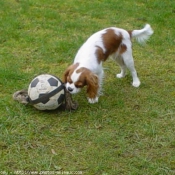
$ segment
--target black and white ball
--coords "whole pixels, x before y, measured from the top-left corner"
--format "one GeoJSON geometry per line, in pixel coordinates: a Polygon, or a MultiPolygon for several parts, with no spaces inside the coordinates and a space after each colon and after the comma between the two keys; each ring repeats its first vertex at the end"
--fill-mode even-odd
{"type": "Polygon", "coordinates": [[[34,78],[31,82],[29,86],[28,91],[29,102],[36,108],[40,110],[53,110],[59,107],[63,102],[65,98],[65,93],[64,86],[60,79],[52,75],[48,74],[43,74],[34,78]]]}

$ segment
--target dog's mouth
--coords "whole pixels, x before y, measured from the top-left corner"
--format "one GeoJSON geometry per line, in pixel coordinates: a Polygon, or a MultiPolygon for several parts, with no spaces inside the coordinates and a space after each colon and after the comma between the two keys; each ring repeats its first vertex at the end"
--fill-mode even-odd
{"type": "Polygon", "coordinates": [[[66,88],[68,92],[72,94],[76,94],[76,93],[80,92],[80,88],[76,88],[68,87],[66,88]]]}
{"type": "Polygon", "coordinates": [[[74,88],[68,87],[67,89],[70,93],[73,92],[74,88]]]}

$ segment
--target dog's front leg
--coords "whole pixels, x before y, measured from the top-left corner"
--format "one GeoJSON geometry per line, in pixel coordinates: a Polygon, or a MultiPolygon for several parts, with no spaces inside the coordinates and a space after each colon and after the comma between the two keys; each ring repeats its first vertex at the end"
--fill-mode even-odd
{"type": "Polygon", "coordinates": [[[89,98],[88,96],[88,102],[92,104],[93,104],[98,102],[98,97],[93,98],[89,98]]]}
{"type": "Polygon", "coordinates": [[[100,86],[99,85],[99,80],[97,75],[93,73],[89,73],[91,74],[88,74],[86,78],[87,90],[88,102],[92,104],[98,102],[98,94],[100,86]]]}

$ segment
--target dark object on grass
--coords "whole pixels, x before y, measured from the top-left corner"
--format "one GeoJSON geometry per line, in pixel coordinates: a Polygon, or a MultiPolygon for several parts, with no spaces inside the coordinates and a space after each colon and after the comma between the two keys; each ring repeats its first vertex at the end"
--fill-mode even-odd
{"type": "Polygon", "coordinates": [[[68,110],[72,110],[70,109],[75,110],[78,108],[78,103],[72,100],[72,96],[66,89],[65,91],[65,109],[68,110]]]}
{"type": "MultiPolygon", "coordinates": [[[[23,89],[21,90],[20,90],[16,92],[13,94],[13,98],[14,100],[20,102],[18,103],[26,104],[24,105],[30,104],[29,97],[28,98],[28,93],[27,89],[23,89]]],[[[66,90],[65,93],[65,104],[63,104],[64,108],[67,110],[76,110],[78,107],[78,103],[72,100],[72,97],[70,93],[66,90]]]]}
{"type": "Polygon", "coordinates": [[[28,94],[27,89],[23,89],[21,90],[20,90],[14,93],[13,95],[13,99],[19,102],[20,103],[24,104],[28,104],[29,103],[28,98],[28,94]]]}

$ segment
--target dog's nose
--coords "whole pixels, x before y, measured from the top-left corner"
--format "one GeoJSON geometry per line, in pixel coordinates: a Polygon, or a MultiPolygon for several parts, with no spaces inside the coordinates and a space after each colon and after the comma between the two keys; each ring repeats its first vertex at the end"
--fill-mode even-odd
{"type": "Polygon", "coordinates": [[[68,86],[68,91],[72,92],[73,90],[73,88],[69,87],[68,86]]]}

